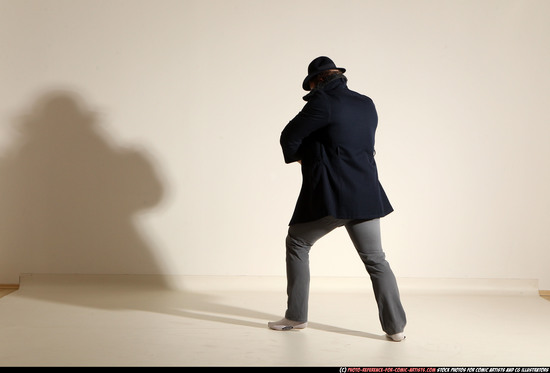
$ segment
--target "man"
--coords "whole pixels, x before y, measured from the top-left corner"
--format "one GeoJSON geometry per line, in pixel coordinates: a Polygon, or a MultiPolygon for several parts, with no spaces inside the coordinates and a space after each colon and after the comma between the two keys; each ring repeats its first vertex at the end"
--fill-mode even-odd
{"type": "Polygon", "coordinates": [[[346,69],[337,67],[330,58],[322,56],[313,60],[308,67],[308,74],[303,82],[303,89],[310,92],[304,98],[307,103],[282,131],[280,142],[286,163],[300,162],[303,177],[302,186],[286,237],[287,307],[284,319],[267,324],[272,329],[279,330],[302,329],[307,326],[309,288],[309,251],[316,241],[337,227],[345,227],[371,279],[379,311],[379,316],[382,328],[389,338],[395,341],[403,341],[406,316],[401,303],[397,283],[381,245],[380,228],[380,218],[390,213],[393,209],[378,179],[377,167],[374,158],[375,133],[378,119],[376,109],[371,99],[349,89],[344,74],[346,69]]]}

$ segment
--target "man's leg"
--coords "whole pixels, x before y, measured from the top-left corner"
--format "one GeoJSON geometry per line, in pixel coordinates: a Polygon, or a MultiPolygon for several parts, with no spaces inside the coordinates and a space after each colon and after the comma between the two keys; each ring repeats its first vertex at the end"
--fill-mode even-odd
{"type": "Polygon", "coordinates": [[[380,219],[375,219],[366,221],[351,221],[346,224],[346,228],[370,276],[379,310],[379,316],[382,328],[388,335],[393,335],[402,333],[406,324],[406,315],[400,300],[400,296],[396,280],[388,262],[386,261],[384,252],[381,244],[380,219]]]}
{"type": "Polygon", "coordinates": [[[316,241],[336,228],[344,225],[347,221],[328,216],[312,222],[297,224],[290,226],[286,240],[286,262],[287,284],[287,294],[288,298],[285,318],[277,322],[268,323],[271,328],[282,330],[286,324],[288,330],[294,326],[305,327],[308,316],[308,307],[310,276],[309,263],[309,252],[311,248],[316,241]]]}

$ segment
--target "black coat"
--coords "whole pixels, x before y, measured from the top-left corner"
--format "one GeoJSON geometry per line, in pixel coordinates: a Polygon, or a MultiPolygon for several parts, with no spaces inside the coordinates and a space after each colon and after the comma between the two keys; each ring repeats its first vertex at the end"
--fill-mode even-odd
{"type": "Polygon", "coordinates": [[[344,219],[372,219],[382,217],[394,211],[379,181],[374,155],[375,134],[378,118],[374,103],[370,98],[353,91],[347,87],[345,78],[341,77],[326,84],[322,89],[314,90],[304,98],[307,102],[301,111],[288,124],[282,132],[280,139],[285,162],[290,163],[301,160],[302,164],[302,186],[290,224],[309,222],[329,215],[344,219]]]}

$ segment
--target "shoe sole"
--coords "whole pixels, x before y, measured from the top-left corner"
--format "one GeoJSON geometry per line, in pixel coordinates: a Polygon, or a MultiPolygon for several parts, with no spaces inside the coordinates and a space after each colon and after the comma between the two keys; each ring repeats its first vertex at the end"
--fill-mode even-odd
{"type": "Polygon", "coordinates": [[[280,331],[286,331],[296,329],[303,329],[307,327],[307,323],[303,324],[299,324],[294,326],[288,325],[268,325],[270,329],[280,331]]]}

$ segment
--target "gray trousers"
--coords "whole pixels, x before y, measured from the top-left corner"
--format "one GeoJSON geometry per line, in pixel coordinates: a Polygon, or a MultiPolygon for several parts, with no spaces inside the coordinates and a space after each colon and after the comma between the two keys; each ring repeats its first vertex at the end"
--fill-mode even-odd
{"type": "Polygon", "coordinates": [[[285,317],[290,320],[302,322],[307,321],[310,277],[309,262],[309,251],[316,241],[338,227],[345,226],[352,241],[370,277],[378,307],[382,330],[388,334],[394,334],[403,332],[406,322],[406,316],[400,300],[400,295],[395,277],[387,261],[381,244],[380,219],[368,220],[356,220],[338,219],[328,216],[316,221],[290,225],[286,241],[286,261],[288,302],[285,317]]]}

